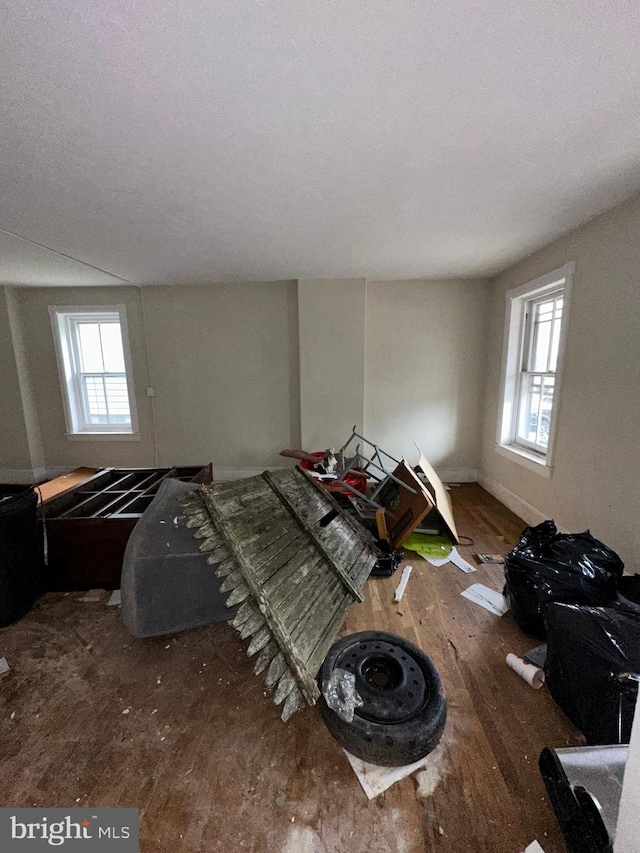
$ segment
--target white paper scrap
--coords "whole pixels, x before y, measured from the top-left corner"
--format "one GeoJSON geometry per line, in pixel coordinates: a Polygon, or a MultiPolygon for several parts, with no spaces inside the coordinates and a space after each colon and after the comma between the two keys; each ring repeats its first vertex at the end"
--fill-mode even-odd
{"type": "Polygon", "coordinates": [[[394,600],[397,603],[401,601],[403,595],[407,585],[410,576],[412,571],[412,566],[408,564],[404,569],[402,573],[401,579],[399,584],[395,591],[394,600]]]}
{"type": "Polygon", "coordinates": [[[429,758],[427,756],[412,764],[400,767],[385,767],[372,764],[356,757],[345,750],[344,751],[369,801],[387,790],[390,786],[425,766],[429,758]]]}
{"type": "Polygon", "coordinates": [[[461,595],[471,601],[483,607],[493,614],[500,616],[504,615],[509,608],[505,598],[502,594],[481,584],[475,583],[462,592],[461,595]]]}
{"type": "Polygon", "coordinates": [[[0,675],[3,675],[9,672],[11,668],[5,656],[0,659],[0,675]]]}
{"type": "Polygon", "coordinates": [[[121,589],[113,590],[113,591],[109,600],[107,603],[108,606],[114,606],[121,605],[121,589]]]}
{"type": "Polygon", "coordinates": [[[449,556],[449,561],[451,562],[465,573],[469,573],[477,571],[476,567],[475,567],[464,559],[461,556],[454,546],[449,556]]]}
{"type": "Polygon", "coordinates": [[[423,553],[419,553],[419,556],[423,557],[427,561],[432,565],[436,567],[439,567],[449,562],[449,556],[442,558],[437,558],[431,557],[423,553]]]}
{"type": "Polygon", "coordinates": [[[477,568],[465,560],[461,556],[455,547],[453,547],[449,555],[441,558],[429,556],[421,553],[420,556],[422,557],[432,565],[438,567],[450,562],[466,573],[477,572],[477,568]]]}
{"type": "Polygon", "coordinates": [[[543,849],[537,840],[535,840],[530,844],[528,845],[524,852],[525,853],[544,853],[543,849]]]}

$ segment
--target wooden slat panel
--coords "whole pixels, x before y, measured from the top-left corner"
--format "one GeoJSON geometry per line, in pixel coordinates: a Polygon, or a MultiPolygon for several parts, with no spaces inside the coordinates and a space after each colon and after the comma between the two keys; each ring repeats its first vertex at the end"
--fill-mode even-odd
{"type": "Polygon", "coordinates": [[[254,598],[282,652],[287,660],[288,667],[295,676],[299,683],[306,700],[312,705],[319,696],[319,690],[313,678],[309,676],[304,662],[291,642],[287,629],[278,616],[272,609],[260,586],[256,581],[250,562],[245,553],[241,543],[236,540],[225,520],[220,514],[211,496],[204,495],[204,499],[218,529],[228,547],[234,554],[237,562],[243,573],[245,582],[254,598]]]}
{"type": "MultiPolygon", "coordinates": [[[[317,532],[307,523],[305,519],[297,518],[298,522],[302,527],[306,533],[314,543],[318,550],[341,579],[345,587],[353,596],[356,600],[363,601],[363,597],[361,591],[357,589],[340,564],[334,560],[333,554],[329,551],[317,532]]],[[[281,488],[279,484],[272,478],[270,472],[264,472],[263,477],[269,482],[285,505],[296,518],[295,511],[291,504],[287,495],[281,488]]]]}
{"type": "Polygon", "coordinates": [[[221,590],[229,594],[228,605],[242,603],[233,624],[243,639],[251,637],[247,655],[259,654],[255,667],[256,674],[267,670],[265,682],[268,688],[275,687],[274,703],[285,701],[282,718],[286,719],[299,708],[304,698],[311,705],[320,694],[314,679],[318,666],[312,657],[334,641],[339,627],[356,598],[362,600],[362,587],[379,554],[370,536],[356,523],[349,520],[325,490],[316,488],[312,481],[294,469],[271,472],[233,484],[228,488],[202,488],[199,501],[188,497],[186,511],[190,525],[197,525],[195,536],[204,537],[202,548],[211,551],[210,562],[218,562],[216,574],[223,579],[221,590]]]}

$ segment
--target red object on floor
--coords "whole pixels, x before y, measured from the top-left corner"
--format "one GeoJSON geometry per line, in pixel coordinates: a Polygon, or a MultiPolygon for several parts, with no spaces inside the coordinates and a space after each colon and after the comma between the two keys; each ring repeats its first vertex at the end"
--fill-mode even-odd
{"type": "MultiPolygon", "coordinates": [[[[366,490],[367,474],[359,469],[353,469],[344,477],[344,482],[348,485],[364,494],[366,490]]],[[[349,495],[349,490],[344,488],[341,484],[331,481],[324,481],[320,481],[324,488],[331,492],[338,492],[349,495]]],[[[314,464],[302,459],[299,463],[300,467],[307,470],[314,470],[314,464]]],[[[325,455],[325,451],[311,452],[312,456],[317,457],[320,462],[325,455]]]]}

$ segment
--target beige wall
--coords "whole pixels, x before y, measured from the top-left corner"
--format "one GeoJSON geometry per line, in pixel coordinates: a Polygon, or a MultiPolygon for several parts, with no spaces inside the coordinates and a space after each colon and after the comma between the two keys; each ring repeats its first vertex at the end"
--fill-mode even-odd
{"type": "MultiPolygon", "coordinates": [[[[9,294],[24,356],[22,410],[16,364],[18,353],[4,337],[2,354],[10,369],[2,372],[7,391],[0,400],[0,407],[17,439],[0,447],[0,468],[33,469],[42,463],[51,471],[83,464],[137,466],[214,462],[218,476],[283,464],[279,451],[285,447],[321,448],[344,443],[354,424],[393,453],[412,455],[414,439],[440,468],[471,477],[477,466],[477,422],[483,363],[483,282],[373,282],[358,280],[314,281],[158,287],[14,288],[9,294]],[[65,434],[64,414],[48,306],[126,304],[140,432],[140,440],[69,439],[65,434]],[[26,439],[25,416],[36,439],[41,434],[42,462],[35,462],[26,439]],[[148,386],[155,388],[152,400],[145,392],[148,386]]],[[[0,304],[0,329],[11,324],[0,304]]]]}
{"type": "MultiPolygon", "coordinates": [[[[198,287],[21,288],[12,290],[25,343],[25,350],[47,469],[68,468],[81,464],[127,466],[215,463],[218,469],[259,467],[280,464],[279,449],[299,445],[297,317],[295,282],[213,285],[198,287]],[[69,439],[65,434],[64,414],[48,306],[126,304],[140,436],[139,440],[69,439]],[[155,388],[153,401],[145,393],[148,386],[155,388]]],[[[9,454],[9,442],[3,442],[0,468],[29,468],[28,457],[9,454]]],[[[25,442],[24,419],[11,428],[25,442]]],[[[3,371],[3,382],[12,384],[11,371],[3,371]]]]}
{"type": "Polygon", "coordinates": [[[552,516],[563,528],[575,531],[591,528],[593,534],[617,550],[629,566],[637,568],[640,549],[640,527],[637,516],[640,505],[640,453],[637,435],[640,421],[640,199],[636,198],[591,221],[499,276],[493,287],[485,408],[481,467],[483,484],[530,521],[552,516]],[[506,291],[562,266],[567,261],[576,261],[565,361],[563,385],[556,440],[555,468],[549,480],[497,454],[494,445],[497,425],[506,291]]]}
{"type": "Polygon", "coordinates": [[[145,288],[143,294],[151,378],[156,395],[154,401],[160,464],[214,462],[215,469],[251,469],[282,464],[279,450],[299,443],[297,319],[296,282],[270,282],[245,284],[214,284],[202,286],[145,288]]]}
{"type": "Polygon", "coordinates": [[[0,286],[0,416],[1,420],[0,435],[0,481],[10,478],[9,471],[26,471],[32,468],[30,451],[27,436],[19,379],[14,350],[9,311],[7,303],[7,288],[0,286]]]}
{"type": "Polygon", "coordinates": [[[298,285],[299,317],[300,385],[301,436],[303,448],[311,451],[340,446],[346,442],[355,424],[361,433],[364,427],[365,333],[366,284],[364,279],[343,280],[314,280],[300,281],[298,285]]]}
{"type": "Polygon", "coordinates": [[[107,466],[145,466],[154,464],[154,450],[151,405],[144,391],[148,383],[139,290],[131,287],[89,287],[85,288],[21,288],[13,290],[22,331],[27,365],[35,402],[35,409],[40,432],[45,463],[48,468],[70,468],[78,465],[107,466]],[[140,433],[140,441],[80,440],[67,438],[60,383],[48,306],[114,305],[126,304],[140,433]]]}
{"type": "Polygon", "coordinates": [[[455,469],[452,476],[474,479],[478,464],[484,380],[486,307],[488,284],[480,280],[367,282],[367,297],[365,412],[366,436],[372,436],[387,451],[397,457],[404,455],[412,462],[416,457],[415,441],[435,467],[445,471],[455,469]]]}

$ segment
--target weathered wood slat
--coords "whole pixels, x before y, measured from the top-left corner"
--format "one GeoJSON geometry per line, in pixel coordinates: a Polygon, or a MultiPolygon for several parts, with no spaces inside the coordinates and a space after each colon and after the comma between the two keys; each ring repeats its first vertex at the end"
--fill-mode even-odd
{"type": "Polygon", "coordinates": [[[329,531],[323,530],[322,533],[325,540],[333,536],[335,537],[335,544],[332,552],[335,562],[350,579],[353,584],[358,588],[351,570],[357,556],[361,553],[363,546],[362,540],[351,534],[343,528],[336,527],[334,531],[329,531]]]}
{"type": "MultiPolygon", "coordinates": [[[[251,593],[254,597],[257,605],[264,616],[268,627],[281,649],[287,661],[288,667],[295,676],[306,699],[310,704],[314,704],[319,695],[319,689],[314,679],[309,675],[303,660],[291,642],[288,631],[276,613],[273,612],[261,588],[256,582],[252,572],[251,565],[246,556],[242,545],[235,540],[232,532],[219,512],[212,498],[204,493],[204,500],[220,533],[235,557],[244,574],[247,593],[251,593]]],[[[239,587],[231,594],[228,603],[234,596],[238,596],[239,587]]],[[[237,603],[244,599],[238,598],[237,603]]]]}
{"type": "Polygon", "coordinates": [[[242,640],[245,639],[255,633],[265,625],[265,620],[261,613],[258,611],[238,629],[242,640]]]}
{"type": "Polygon", "coordinates": [[[274,687],[284,673],[287,668],[286,660],[283,654],[280,651],[271,661],[265,681],[265,684],[269,690],[274,687]]]}
{"type": "Polygon", "coordinates": [[[333,556],[328,550],[316,531],[303,519],[296,516],[295,511],[291,505],[285,491],[283,491],[279,483],[272,477],[271,472],[265,471],[262,475],[267,482],[271,484],[274,490],[283,503],[289,510],[317,547],[319,551],[336,573],[341,579],[345,587],[357,601],[364,601],[361,591],[356,588],[351,579],[344,571],[341,565],[335,562],[333,556]]]}
{"type": "Polygon", "coordinates": [[[306,482],[297,478],[293,472],[287,472],[287,476],[278,476],[278,472],[270,472],[274,480],[287,495],[298,517],[304,517],[311,525],[332,510],[332,506],[324,494],[310,490],[306,482]]]}
{"type": "MultiPolygon", "coordinates": [[[[274,606],[281,617],[287,625],[291,634],[302,620],[306,623],[309,631],[313,633],[315,620],[322,622],[326,617],[326,613],[312,611],[314,607],[322,598],[328,582],[326,576],[327,568],[318,555],[316,564],[309,570],[308,575],[296,586],[291,589],[291,584],[283,584],[280,588],[280,597],[273,596],[274,606]]],[[[329,582],[333,584],[335,580],[341,589],[340,580],[334,575],[329,582]]]]}
{"type": "Polygon", "coordinates": [[[233,620],[232,625],[238,630],[255,614],[259,614],[259,610],[252,601],[248,601],[240,606],[233,620]]]}
{"type": "Polygon", "coordinates": [[[370,575],[378,558],[377,554],[372,554],[368,547],[356,560],[352,568],[352,575],[359,586],[363,587],[370,575]]]}
{"type": "Polygon", "coordinates": [[[247,599],[251,595],[252,591],[249,585],[244,583],[237,587],[232,591],[227,600],[227,606],[230,607],[236,604],[239,604],[247,599]]]}
{"type": "MultiPolygon", "coordinates": [[[[303,598],[296,608],[289,612],[291,638],[298,648],[303,648],[305,637],[317,638],[322,632],[327,621],[338,604],[346,601],[347,613],[350,606],[340,587],[340,580],[336,577],[326,581],[325,585],[317,585],[313,592],[303,598]]],[[[310,671],[310,675],[316,675],[310,671]]]]}
{"type": "Polygon", "coordinates": [[[331,496],[297,468],[270,472],[232,484],[204,487],[185,504],[185,516],[196,537],[203,538],[201,549],[206,552],[217,576],[222,579],[220,590],[228,594],[227,606],[240,605],[232,623],[242,639],[250,638],[247,656],[257,655],[254,671],[257,675],[266,671],[265,685],[268,690],[275,688],[274,703],[284,703],[281,718],[286,721],[305,702],[313,705],[320,694],[314,676],[355,598],[362,601],[362,587],[380,553],[370,536],[344,514],[331,496]]]}
{"type": "Polygon", "coordinates": [[[296,682],[292,674],[287,669],[279,681],[274,698],[274,704],[278,705],[288,696],[295,687],[296,682]]]}
{"type": "Polygon", "coordinates": [[[332,508],[337,510],[343,517],[346,524],[356,529],[363,538],[370,543],[378,557],[383,556],[379,548],[378,548],[372,535],[366,530],[353,518],[348,513],[344,513],[340,505],[331,493],[326,490],[319,482],[303,469],[297,466],[293,469],[297,477],[302,478],[312,485],[313,489],[322,493],[328,500],[332,508]]]}
{"type": "Polygon", "coordinates": [[[323,630],[312,649],[307,646],[304,652],[307,656],[307,664],[310,672],[317,674],[330,648],[333,644],[337,633],[343,624],[350,609],[347,603],[343,601],[337,603],[332,613],[331,618],[327,621],[323,630]]]}
{"type": "Polygon", "coordinates": [[[286,562],[303,547],[306,543],[300,530],[292,526],[283,528],[282,534],[270,541],[266,538],[264,547],[248,548],[247,553],[251,558],[255,573],[262,581],[286,562]]]}
{"type": "Polygon", "coordinates": [[[220,578],[224,577],[235,568],[235,563],[232,557],[228,557],[218,564],[216,560],[209,557],[208,562],[216,567],[215,572],[216,576],[220,578]]]}
{"type": "Polygon", "coordinates": [[[261,489],[261,482],[260,484],[261,474],[253,477],[227,482],[215,482],[207,485],[207,491],[212,495],[221,497],[238,496],[245,493],[252,494],[259,494],[261,489]]]}
{"type": "Polygon", "coordinates": [[[232,496],[228,498],[225,496],[218,497],[216,501],[220,506],[223,515],[231,521],[237,516],[252,517],[256,517],[274,506],[273,499],[273,494],[269,491],[265,491],[264,493],[255,497],[248,493],[239,497],[232,496]]]}
{"type": "Polygon", "coordinates": [[[322,572],[317,570],[324,566],[323,558],[307,545],[305,549],[282,566],[278,572],[263,583],[263,590],[278,607],[290,596],[298,592],[302,594],[308,594],[308,582],[310,578],[316,577],[322,580],[322,572]]]}
{"type": "Polygon", "coordinates": [[[281,717],[282,721],[285,722],[297,711],[302,707],[303,699],[301,692],[297,687],[295,687],[288,695],[284,705],[281,717]]]}
{"type": "Polygon", "coordinates": [[[258,514],[254,515],[249,511],[245,510],[229,518],[229,525],[237,535],[242,535],[244,540],[249,544],[270,531],[274,525],[281,525],[287,520],[282,511],[282,507],[276,504],[272,495],[271,502],[266,509],[258,514]]]}
{"type": "Polygon", "coordinates": [[[272,638],[268,644],[261,651],[254,667],[254,673],[257,675],[261,674],[271,663],[274,658],[278,655],[281,655],[277,642],[272,638]]]}
{"type": "MultiPolygon", "coordinates": [[[[269,642],[271,638],[271,633],[268,625],[263,622],[262,626],[255,633],[247,650],[247,656],[252,657],[257,652],[264,648],[269,642]]],[[[264,615],[266,619],[266,614],[264,614],[264,615]]]]}
{"type": "MultiPolygon", "coordinates": [[[[195,528],[200,526],[205,523],[210,523],[210,518],[206,512],[202,504],[202,511],[189,511],[189,514],[187,518],[186,525],[189,528],[195,528]]],[[[200,501],[199,494],[198,497],[200,501]]]]}
{"type": "Polygon", "coordinates": [[[230,526],[230,530],[236,539],[241,538],[247,555],[253,560],[257,559],[267,548],[292,532],[300,533],[291,523],[289,519],[281,519],[273,522],[271,526],[263,530],[262,529],[256,534],[252,531],[243,532],[236,526],[230,526]]]}
{"type": "Polygon", "coordinates": [[[244,577],[241,571],[237,567],[227,575],[220,586],[220,592],[225,593],[230,592],[244,583],[244,577]]]}

